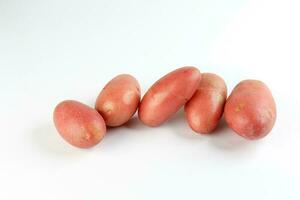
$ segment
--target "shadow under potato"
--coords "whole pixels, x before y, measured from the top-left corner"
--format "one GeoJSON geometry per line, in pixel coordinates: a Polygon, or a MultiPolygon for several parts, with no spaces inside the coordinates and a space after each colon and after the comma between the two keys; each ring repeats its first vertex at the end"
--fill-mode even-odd
{"type": "Polygon", "coordinates": [[[194,140],[198,140],[196,141],[203,140],[205,136],[205,135],[198,134],[193,131],[189,126],[185,118],[184,111],[184,109],[182,108],[169,120],[163,125],[170,127],[170,128],[176,135],[185,139],[194,140]]]}
{"type": "Polygon", "coordinates": [[[222,118],[219,123],[216,129],[210,136],[209,142],[215,147],[221,149],[221,150],[232,151],[244,149],[245,150],[250,150],[255,146],[257,145],[257,141],[249,141],[235,133],[235,132],[228,127],[226,123],[224,118],[222,118]]]}
{"type": "Polygon", "coordinates": [[[97,146],[105,151],[108,149],[113,149],[117,148],[120,144],[125,142],[132,141],[135,139],[136,134],[140,135],[139,130],[145,129],[144,128],[142,124],[139,120],[138,117],[134,116],[135,117],[131,118],[128,122],[121,126],[117,127],[107,127],[107,131],[106,134],[101,142],[97,146]]]}
{"type": "Polygon", "coordinates": [[[206,141],[214,147],[223,150],[229,151],[233,151],[243,149],[248,150],[256,145],[257,141],[250,141],[245,139],[238,135],[232,130],[228,127],[226,123],[224,118],[222,117],[217,127],[214,131],[209,134],[200,134],[193,131],[189,126],[185,118],[184,109],[179,110],[165,125],[171,128],[175,134],[185,139],[194,140],[198,142],[201,141],[206,141]]]}
{"type": "MultiPolygon", "coordinates": [[[[183,109],[181,109],[169,120],[162,125],[169,128],[178,136],[184,139],[188,139],[189,142],[198,143],[201,141],[206,141],[213,146],[221,150],[232,151],[243,149],[248,150],[254,147],[257,143],[257,141],[249,141],[239,136],[230,129],[227,126],[224,119],[222,118],[216,130],[209,134],[199,134],[194,132],[188,125],[185,118],[183,109]]],[[[54,124],[50,122],[41,124],[32,131],[32,140],[34,145],[42,152],[54,157],[66,157],[70,158],[84,155],[87,150],[74,147],[66,142],[59,134],[55,128],[54,124]]],[[[92,149],[100,150],[98,148],[103,149],[100,151],[110,151],[116,148],[122,143],[131,141],[136,142],[140,140],[136,137],[142,137],[141,132],[146,132],[141,130],[147,130],[151,133],[151,129],[142,123],[136,114],[132,119],[122,126],[113,128],[107,126],[107,133],[101,142],[92,149]]]]}
{"type": "Polygon", "coordinates": [[[88,151],[94,150],[99,151],[98,148],[103,149],[109,149],[114,148],[122,142],[127,142],[134,139],[134,134],[133,133],[145,128],[145,127],[139,120],[137,116],[135,116],[125,124],[120,127],[110,128],[112,127],[107,127],[107,132],[106,134],[100,143],[93,147],[89,149],[83,149],[75,147],[70,144],[63,139],[58,132],[54,126],[53,122],[43,123],[45,124],[40,124],[35,128],[31,132],[30,136],[32,143],[38,150],[37,152],[42,153],[48,156],[55,157],[71,158],[80,156],[84,155],[88,151]]]}
{"type": "Polygon", "coordinates": [[[31,139],[32,137],[32,143],[38,148],[39,152],[42,152],[49,155],[49,156],[58,157],[70,158],[80,156],[84,154],[84,149],[80,149],[72,146],[65,141],[63,139],[59,134],[55,128],[54,124],[50,122],[49,123],[41,124],[36,127],[32,132],[31,139]]]}

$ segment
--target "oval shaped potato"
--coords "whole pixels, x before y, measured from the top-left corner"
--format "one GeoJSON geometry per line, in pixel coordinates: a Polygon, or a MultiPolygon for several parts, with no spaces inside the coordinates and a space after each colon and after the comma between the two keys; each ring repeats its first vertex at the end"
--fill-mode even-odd
{"type": "Polygon", "coordinates": [[[56,128],[62,137],[69,143],[74,146],[82,148],[89,148],[99,143],[104,136],[106,132],[106,127],[104,121],[102,117],[96,110],[85,105],[79,102],[71,100],[67,100],[62,102],[56,106],[53,117],[56,128]]]}
{"type": "Polygon", "coordinates": [[[133,76],[126,74],[121,74],[112,79],[104,88],[100,93],[96,101],[95,107],[98,112],[102,115],[105,121],[107,126],[115,127],[123,125],[125,123],[133,116],[137,109],[140,101],[140,87],[138,82],[133,76]]]}
{"type": "Polygon", "coordinates": [[[157,81],[147,92],[144,96],[141,102],[139,109],[139,117],[141,121],[145,124],[149,126],[157,126],[163,123],[167,120],[176,112],[192,97],[198,86],[201,78],[201,75],[198,69],[194,67],[182,67],[166,75],[157,81]]]}
{"type": "Polygon", "coordinates": [[[233,129],[237,133],[241,136],[247,139],[253,140],[262,138],[266,136],[272,129],[276,119],[276,107],[275,102],[270,91],[266,85],[262,82],[257,80],[244,80],[237,85],[232,92],[227,101],[225,107],[225,119],[229,127],[233,129]]]}
{"type": "Polygon", "coordinates": [[[225,83],[223,79],[216,74],[208,73],[203,73],[202,76],[201,81],[197,90],[193,97],[189,100],[185,106],[185,114],[189,125],[195,132],[204,134],[212,132],[216,127],[221,117],[222,117],[223,111],[227,96],[227,88],[225,83]]]}

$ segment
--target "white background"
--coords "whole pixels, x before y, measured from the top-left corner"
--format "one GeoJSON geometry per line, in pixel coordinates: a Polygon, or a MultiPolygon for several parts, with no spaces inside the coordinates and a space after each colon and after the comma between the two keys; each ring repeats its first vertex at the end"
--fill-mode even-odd
{"type": "Polygon", "coordinates": [[[0,152],[0,200],[21,199],[40,200],[69,199],[102,200],[117,199],[240,199],[253,200],[300,199],[300,155],[299,110],[300,24],[300,0],[166,0],[101,0],[77,1],[57,0],[51,1],[29,0],[0,0],[0,123],[1,127],[0,152]],[[107,81],[121,73],[130,73],[140,81],[144,93],[151,84],[163,75],[176,68],[186,65],[195,65],[203,72],[215,72],[224,78],[230,91],[241,79],[253,78],[263,80],[272,90],[278,106],[278,119],[272,133],[261,141],[246,141],[235,134],[222,122],[215,134],[208,136],[195,135],[188,127],[181,111],[167,123],[157,128],[149,128],[141,124],[136,117],[123,127],[110,130],[102,142],[93,149],[83,150],[72,147],[60,138],[53,125],[52,114],[55,105],[65,99],[75,99],[92,106],[99,92],[107,81]]]}

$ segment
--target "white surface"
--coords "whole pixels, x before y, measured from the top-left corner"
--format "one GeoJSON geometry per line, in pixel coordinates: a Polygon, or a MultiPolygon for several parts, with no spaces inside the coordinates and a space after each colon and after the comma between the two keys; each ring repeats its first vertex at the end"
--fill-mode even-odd
{"type": "Polygon", "coordinates": [[[300,199],[300,174],[299,91],[300,11],[299,0],[229,0],[141,1],[137,0],[77,1],[58,0],[54,1],[29,1],[0,0],[0,90],[1,98],[0,111],[1,129],[0,152],[0,199],[41,199],[45,200],[62,199],[131,199],[265,199],[300,199]],[[97,95],[106,82],[119,73],[129,73],[137,77],[144,91],[157,79],[168,72],[183,65],[194,65],[205,71],[218,73],[225,79],[230,90],[242,79],[254,78],[263,80],[272,90],[278,106],[278,120],[271,134],[263,140],[253,142],[244,140],[222,125],[214,135],[202,136],[194,134],[187,126],[181,113],[159,128],[146,128],[135,118],[128,125],[110,131],[100,145],[90,150],[82,150],[71,147],[60,138],[52,124],[52,111],[57,103],[65,99],[76,99],[92,106],[97,95]]]}

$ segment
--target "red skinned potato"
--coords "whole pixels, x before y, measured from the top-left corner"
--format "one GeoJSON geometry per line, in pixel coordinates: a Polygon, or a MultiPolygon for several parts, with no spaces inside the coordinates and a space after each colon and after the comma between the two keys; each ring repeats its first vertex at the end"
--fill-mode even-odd
{"type": "Polygon", "coordinates": [[[163,77],[153,84],[151,88],[147,92],[144,96],[141,102],[139,109],[139,119],[146,125],[154,127],[160,125],[166,121],[175,113],[192,97],[196,90],[198,86],[201,79],[201,75],[198,69],[194,67],[183,67],[171,72],[163,77]]]}
{"type": "Polygon", "coordinates": [[[225,114],[225,119],[229,127],[233,129],[236,133],[243,137],[247,139],[253,140],[263,138],[270,132],[274,125],[276,118],[276,106],[270,90],[268,88],[263,82],[256,80],[244,80],[237,85],[234,89],[226,102],[224,114],[225,114]]]}
{"type": "Polygon", "coordinates": [[[133,116],[137,109],[140,102],[140,87],[138,82],[133,76],[126,74],[122,74],[117,76],[107,83],[107,84],[98,96],[95,106],[96,109],[103,117],[107,126],[115,127],[123,125],[125,123],[133,116]]]}
{"type": "Polygon", "coordinates": [[[203,73],[202,76],[201,81],[197,90],[193,97],[189,100],[185,106],[185,115],[189,125],[195,132],[204,134],[211,133],[216,127],[223,114],[223,111],[227,96],[227,88],[225,83],[223,79],[216,74],[208,73],[203,73]]]}
{"type": "Polygon", "coordinates": [[[87,106],[79,102],[71,100],[67,100],[62,102],[56,106],[53,116],[56,128],[62,137],[69,143],[74,146],[81,148],[89,148],[99,143],[104,136],[106,132],[106,128],[105,123],[103,119],[99,113],[94,109],[87,106]]]}

